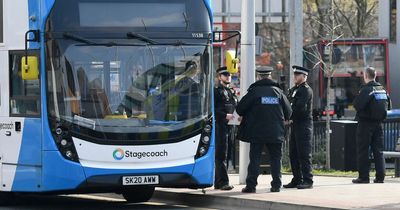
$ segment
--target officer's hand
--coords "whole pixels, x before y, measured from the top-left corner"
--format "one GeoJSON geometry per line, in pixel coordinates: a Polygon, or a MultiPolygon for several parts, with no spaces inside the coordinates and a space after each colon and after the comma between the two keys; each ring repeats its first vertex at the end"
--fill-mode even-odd
{"type": "Polygon", "coordinates": [[[241,116],[239,116],[238,119],[239,122],[241,122],[243,117],[241,116]]]}
{"type": "Polygon", "coordinates": [[[233,114],[227,114],[226,116],[226,120],[232,120],[234,118],[233,114]]]}

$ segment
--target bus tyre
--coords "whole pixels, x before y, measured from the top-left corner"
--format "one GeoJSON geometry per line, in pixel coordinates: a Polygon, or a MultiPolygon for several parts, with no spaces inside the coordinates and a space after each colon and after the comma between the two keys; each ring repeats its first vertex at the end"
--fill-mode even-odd
{"type": "Polygon", "coordinates": [[[147,202],[152,196],[155,190],[155,187],[151,186],[137,186],[137,187],[124,190],[122,193],[123,197],[130,203],[147,202]]]}
{"type": "Polygon", "coordinates": [[[14,199],[14,194],[10,192],[0,192],[0,206],[4,206],[8,205],[13,204],[15,200],[14,199]]]}

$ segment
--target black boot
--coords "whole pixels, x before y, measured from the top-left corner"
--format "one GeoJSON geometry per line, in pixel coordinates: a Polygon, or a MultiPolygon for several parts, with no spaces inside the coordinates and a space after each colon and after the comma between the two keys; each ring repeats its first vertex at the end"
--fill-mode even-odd
{"type": "Polygon", "coordinates": [[[256,191],[256,189],[255,188],[251,188],[246,186],[246,188],[245,186],[242,190],[242,193],[255,193],[256,191]]]}
{"type": "Polygon", "coordinates": [[[282,186],[285,188],[297,188],[297,187],[299,183],[291,181],[291,182],[285,185],[282,186]]]}
{"type": "Polygon", "coordinates": [[[272,187],[270,190],[270,192],[280,192],[280,188],[278,187],[272,187]]]}
{"type": "Polygon", "coordinates": [[[378,179],[377,178],[372,181],[375,183],[384,183],[384,180],[378,179]]]}
{"type": "Polygon", "coordinates": [[[354,179],[353,178],[352,183],[357,184],[368,184],[370,182],[369,179],[365,179],[357,178],[358,179],[354,179]]]}
{"type": "Polygon", "coordinates": [[[298,185],[297,184],[297,189],[309,189],[313,188],[313,183],[304,182],[302,183],[298,185]]]}
{"type": "Polygon", "coordinates": [[[231,185],[227,185],[229,184],[222,186],[218,189],[228,191],[233,189],[234,187],[231,185]]]}

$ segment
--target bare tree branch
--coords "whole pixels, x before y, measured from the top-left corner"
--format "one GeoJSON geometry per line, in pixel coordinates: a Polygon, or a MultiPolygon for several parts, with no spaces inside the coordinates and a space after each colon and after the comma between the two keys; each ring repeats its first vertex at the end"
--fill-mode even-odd
{"type": "MultiPolygon", "coordinates": [[[[347,23],[348,26],[353,36],[356,36],[355,32],[353,28],[349,17],[346,16],[342,10],[338,10],[339,14],[340,13],[347,23]]],[[[335,6],[338,7],[338,6],[334,1],[335,6]]]]}

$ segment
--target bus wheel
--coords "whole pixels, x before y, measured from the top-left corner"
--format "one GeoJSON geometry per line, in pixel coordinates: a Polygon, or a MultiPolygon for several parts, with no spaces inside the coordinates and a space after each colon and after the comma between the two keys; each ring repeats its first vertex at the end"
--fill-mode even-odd
{"type": "Polygon", "coordinates": [[[14,194],[10,192],[0,192],[0,206],[4,206],[8,205],[13,204],[15,200],[14,199],[14,194]]]}
{"type": "Polygon", "coordinates": [[[137,186],[137,187],[124,190],[122,193],[123,197],[128,201],[126,202],[132,203],[145,202],[149,200],[152,196],[155,190],[155,187],[151,186],[137,186]]]}

